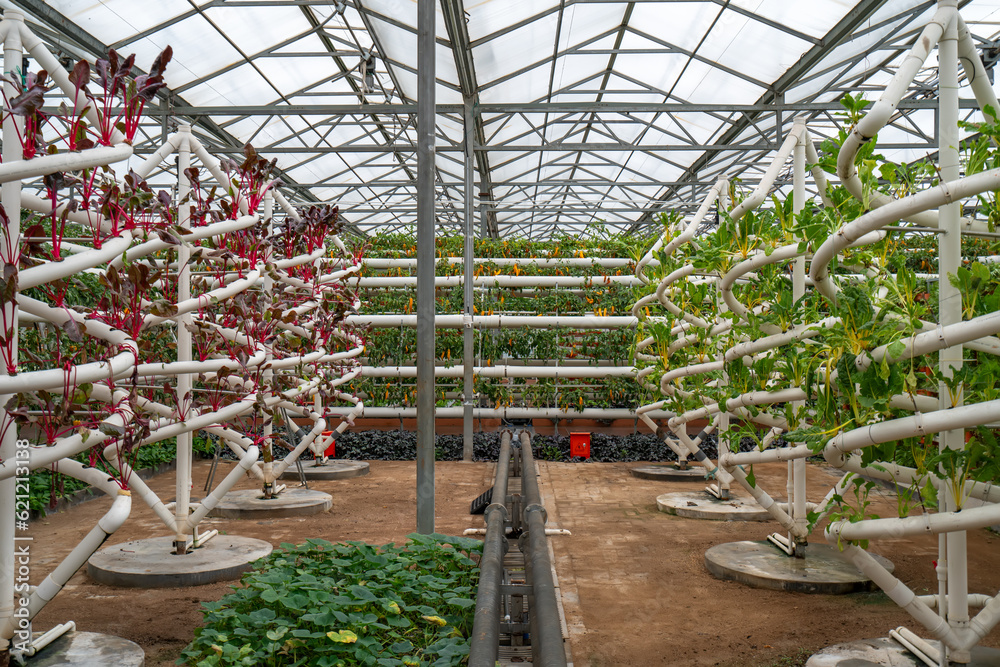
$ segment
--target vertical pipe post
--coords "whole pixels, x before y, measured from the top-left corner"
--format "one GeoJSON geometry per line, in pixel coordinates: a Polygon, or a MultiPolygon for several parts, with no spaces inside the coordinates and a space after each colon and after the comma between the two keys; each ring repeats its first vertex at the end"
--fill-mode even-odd
{"type": "Polygon", "coordinates": [[[435,380],[434,376],[435,346],[435,292],[434,285],[435,263],[435,216],[434,193],[435,143],[435,19],[436,0],[418,0],[418,66],[417,225],[417,441],[416,464],[417,502],[417,532],[426,534],[434,532],[435,517],[434,513],[435,491],[434,477],[435,435],[435,380]]]}
{"type": "Polygon", "coordinates": [[[473,316],[474,290],[474,228],[473,224],[474,210],[473,172],[474,164],[474,154],[473,97],[468,97],[465,101],[465,161],[464,256],[463,364],[464,369],[463,392],[463,461],[473,461],[473,410],[475,394],[473,372],[474,365],[473,316]]]}
{"type": "MultiPolygon", "coordinates": [[[[798,536],[794,541],[794,556],[803,558],[807,541],[805,534],[807,527],[806,490],[806,458],[799,458],[792,461],[793,495],[790,508],[798,536]]],[[[804,207],[806,171],[806,143],[808,135],[804,117],[798,115],[793,121],[793,131],[798,138],[793,153],[793,215],[798,215],[804,207]]],[[[805,295],[805,257],[800,255],[793,262],[793,302],[805,295]]],[[[793,402],[793,410],[800,409],[805,403],[801,402],[793,402]]]]}
{"type": "MultiPolygon", "coordinates": [[[[958,118],[958,66],[957,13],[945,30],[938,47],[939,63],[939,107],[940,111],[939,144],[940,176],[944,183],[960,178],[958,118]]],[[[956,273],[961,264],[960,201],[939,207],[939,228],[943,233],[939,235],[939,322],[943,327],[962,321],[962,294],[951,283],[948,276],[956,273]]],[[[960,633],[969,625],[966,531],[945,533],[947,588],[947,608],[946,617],[950,627],[960,633]]],[[[963,346],[957,345],[939,351],[940,370],[945,377],[950,377],[963,365],[963,346]]],[[[942,450],[964,448],[964,428],[943,431],[939,436],[939,445],[942,450]]],[[[962,393],[952,397],[945,383],[940,383],[939,392],[941,410],[962,405],[962,393]]],[[[966,664],[972,659],[969,651],[948,650],[948,660],[966,664]]],[[[962,493],[948,484],[945,488],[946,509],[952,511],[960,509],[949,492],[962,493]]],[[[939,0],[939,7],[956,6],[956,0],[939,0]]],[[[956,480],[962,486],[963,480],[956,480]]]]}
{"type": "MultiPolygon", "coordinates": [[[[175,514],[176,524],[174,545],[176,554],[183,555],[187,550],[188,519],[190,507],[192,448],[192,435],[189,430],[177,435],[176,482],[175,490],[176,496],[175,514]]],[[[190,165],[191,153],[190,144],[191,126],[185,123],[180,125],[179,130],[182,136],[177,153],[178,202],[183,202],[189,196],[191,184],[186,172],[190,165]]],[[[191,298],[190,279],[190,246],[183,242],[178,247],[177,299],[180,303],[191,298]]],[[[193,323],[193,314],[187,313],[179,317],[176,324],[177,359],[180,363],[192,361],[192,336],[186,325],[193,323]]],[[[183,419],[191,405],[192,378],[190,374],[180,374],[177,379],[177,413],[183,419]]],[[[190,229],[191,203],[180,203],[178,207],[179,224],[181,228],[190,229]]]]}
{"type": "MultiPolygon", "coordinates": [[[[3,510],[0,514],[0,627],[13,617],[14,603],[16,478],[10,477],[0,481],[0,506],[3,510]]],[[[7,257],[4,250],[3,262],[18,266],[18,254],[20,230],[21,181],[4,182],[0,191],[0,199],[8,219],[4,232],[6,244],[13,249],[13,256],[7,257]]],[[[24,159],[18,134],[18,117],[9,113],[3,117],[2,134],[2,155],[5,165],[24,159]]],[[[9,75],[14,75],[22,66],[22,47],[18,30],[9,30],[4,41],[4,71],[9,75]]],[[[0,458],[5,461],[15,461],[18,434],[16,425],[12,424],[4,430],[0,448],[0,458]]],[[[11,363],[17,363],[17,309],[16,301],[2,305],[4,309],[4,321],[13,323],[14,346],[11,352],[11,363]]],[[[6,664],[9,660],[10,642],[0,639],[0,664],[6,664]]],[[[23,16],[15,10],[4,9],[4,20],[23,21],[23,16]]],[[[4,82],[3,86],[7,99],[12,99],[19,93],[11,83],[4,82]]],[[[7,375],[6,365],[0,362],[0,374],[7,375]]],[[[2,395],[0,399],[5,406],[10,395],[2,395]]],[[[4,413],[4,420],[10,420],[9,416],[4,413]]]]}
{"type": "MultiPolygon", "coordinates": [[[[728,449],[731,445],[729,440],[730,420],[730,412],[724,411],[719,417],[717,432],[717,461],[721,455],[724,447],[728,449]]],[[[722,224],[721,213],[729,210],[729,180],[724,180],[720,187],[716,203],[716,214],[720,225],[722,224]]],[[[732,477],[720,466],[716,475],[719,498],[725,500],[731,497],[731,483],[732,477]]],[[[730,310],[721,295],[721,291],[716,290],[716,303],[720,316],[730,310]]],[[[727,344],[725,337],[720,337],[718,349],[720,357],[724,355],[727,344]]],[[[723,368],[722,381],[726,387],[729,383],[728,374],[723,368]]],[[[728,179],[728,173],[725,178],[728,179]]]]}
{"type": "MultiPolygon", "coordinates": [[[[264,498],[272,498],[276,485],[274,474],[273,423],[274,410],[263,415],[261,449],[263,480],[263,492],[264,498]]],[[[262,375],[266,393],[273,396],[273,372],[270,367],[273,362],[273,347],[269,344],[266,349],[265,369],[262,375]]],[[[268,191],[263,202],[263,214],[267,223],[268,238],[273,235],[273,226],[272,221],[274,202],[272,193],[268,191]]],[[[269,272],[265,270],[263,281],[263,288],[264,298],[262,302],[262,309],[266,310],[271,304],[273,291],[273,279],[269,272]]],[[[264,265],[273,261],[270,243],[265,243],[264,248],[264,265]]],[[[288,432],[293,432],[290,425],[288,432]]]]}

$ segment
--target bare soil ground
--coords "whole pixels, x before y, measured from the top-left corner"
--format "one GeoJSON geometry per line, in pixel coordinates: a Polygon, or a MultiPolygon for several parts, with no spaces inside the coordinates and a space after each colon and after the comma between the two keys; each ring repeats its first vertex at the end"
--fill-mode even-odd
{"type": "MultiPolygon", "coordinates": [[[[695,482],[672,483],[637,479],[628,473],[635,463],[539,463],[540,484],[551,527],[570,529],[572,536],[551,537],[575,666],[599,667],[637,665],[774,667],[800,664],[804,656],[828,645],[857,638],[886,635],[889,629],[903,624],[921,630],[882,593],[824,596],[758,590],[713,578],[704,568],[703,555],[709,547],[723,542],[764,539],[774,524],[699,521],[671,516],[656,510],[656,495],[701,487],[695,482]]],[[[75,620],[80,630],[110,633],[139,643],[147,653],[147,666],[171,666],[201,620],[200,602],[219,599],[231,584],[172,589],[136,590],[97,585],[81,570],[38,618],[35,629],[43,630],[60,621],[75,620]]],[[[334,496],[333,510],[317,516],[279,520],[243,521],[212,519],[206,524],[225,532],[268,540],[276,545],[318,537],[332,541],[403,542],[415,525],[415,467],[413,462],[372,462],[369,476],[311,485],[334,496]]],[[[492,465],[483,463],[441,462],[436,467],[436,530],[459,535],[465,528],[482,526],[482,518],[468,515],[468,503],[492,484],[492,465]]],[[[107,508],[107,500],[96,500],[33,523],[33,576],[39,580],[89,531],[107,508]]],[[[897,576],[919,593],[937,590],[932,563],[937,554],[935,537],[873,542],[872,550],[894,561],[897,576]]],[[[970,591],[995,595],[1000,587],[1000,537],[982,529],[969,534],[970,591]]],[[[110,542],[114,543],[167,534],[162,524],[137,497],[131,517],[110,542]]],[[[759,482],[775,496],[784,495],[785,465],[758,468],[759,482]]],[[[820,467],[810,467],[810,499],[819,500],[836,478],[820,467]]],[[[173,473],[153,479],[151,485],[165,501],[173,497],[173,473]]],[[[879,496],[877,509],[884,517],[895,514],[895,498],[887,492],[879,496]]],[[[207,476],[207,462],[196,462],[195,491],[207,476]]],[[[983,643],[1000,648],[1000,631],[994,630],[983,643]]]]}

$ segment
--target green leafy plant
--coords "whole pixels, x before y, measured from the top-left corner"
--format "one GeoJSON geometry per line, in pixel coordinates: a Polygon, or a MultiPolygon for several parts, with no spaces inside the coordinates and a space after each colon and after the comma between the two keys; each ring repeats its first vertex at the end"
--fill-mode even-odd
{"type": "Polygon", "coordinates": [[[220,665],[345,667],[355,665],[446,667],[463,663],[469,651],[468,637],[472,630],[481,541],[466,538],[413,534],[405,546],[386,545],[374,546],[362,542],[334,543],[311,539],[300,545],[284,544],[242,578],[240,586],[217,602],[205,603],[204,627],[195,630],[195,640],[184,650],[177,664],[207,667],[220,665]]]}

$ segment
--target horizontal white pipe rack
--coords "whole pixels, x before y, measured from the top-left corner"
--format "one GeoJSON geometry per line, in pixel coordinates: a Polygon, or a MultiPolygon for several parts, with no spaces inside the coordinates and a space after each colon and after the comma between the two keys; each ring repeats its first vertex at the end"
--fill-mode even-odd
{"type": "MultiPolygon", "coordinates": [[[[638,318],[629,316],[519,316],[497,315],[475,316],[467,319],[464,315],[436,315],[435,320],[435,328],[463,328],[468,323],[474,328],[485,329],[566,327],[580,330],[598,329],[635,328],[638,323],[638,318]]],[[[363,315],[357,314],[348,316],[344,321],[344,326],[369,326],[377,328],[416,327],[417,315],[363,315]]]]}

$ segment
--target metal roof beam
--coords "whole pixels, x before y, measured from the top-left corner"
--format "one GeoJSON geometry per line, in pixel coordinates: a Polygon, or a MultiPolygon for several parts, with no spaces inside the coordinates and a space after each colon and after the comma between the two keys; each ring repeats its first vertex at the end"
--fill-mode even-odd
{"type": "MultiPolygon", "coordinates": [[[[483,119],[477,108],[479,96],[479,85],[476,74],[471,42],[466,24],[463,0],[440,0],[444,20],[452,50],[461,90],[466,103],[472,106],[471,113],[473,125],[474,144],[482,145],[486,143],[483,119]]],[[[488,200],[493,199],[493,187],[491,166],[486,153],[481,151],[475,151],[474,156],[480,179],[479,190],[481,199],[488,200]]],[[[487,213],[485,223],[485,233],[494,238],[498,237],[496,214],[487,213]]]]}
{"type": "MultiPolygon", "coordinates": [[[[77,44],[80,48],[96,57],[106,57],[109,47],[89,33],[41,0],[10,0],[16,5],[77,44]]],[[[217,139],[229,144],[237,145],[231,151],[242,155],[243,144],[210,118],[200,118],[191,122],[217,139]]],[[[174,115],[170,108],[190,105],[167,88],[156,95],[161,103],[159,108],[149,106],[145,111],[150,115],[174,115]]],[[[294,179],[288,177],[284,170],[279,168],[278,172],[286,186],[307,201],[317,202],[316,198],[305,189],[295,183],[294,179]]]]}
{"type": "MultiPolygon", "coordinates": [[[[888,0],[860,0],[833,28],[826,33],[820,43],[811,48],[778,78],[767,92],[758,99],[757,104],[770,105],[780,98],[783,92],[794,85],[800,77],[807,73],[828,53],[852,35],[857,28],[876,13],[888,0]]],[[[652,208],[636,220],[630,231],[634,231],[651,220],[654,213],[652,209],[658,202],[664,202],[677,193],[677,189],[668,187],[664,193],[650,203],[652,208]]],[[[707,153],[695,160],[679,179],[697,182],[699,172],[708,164],[711,153],[707,153]]],[[[735,122],[720,139],[719,144],[726,144],[732,141],[750,125],[750,118],[735,122]]]]}

